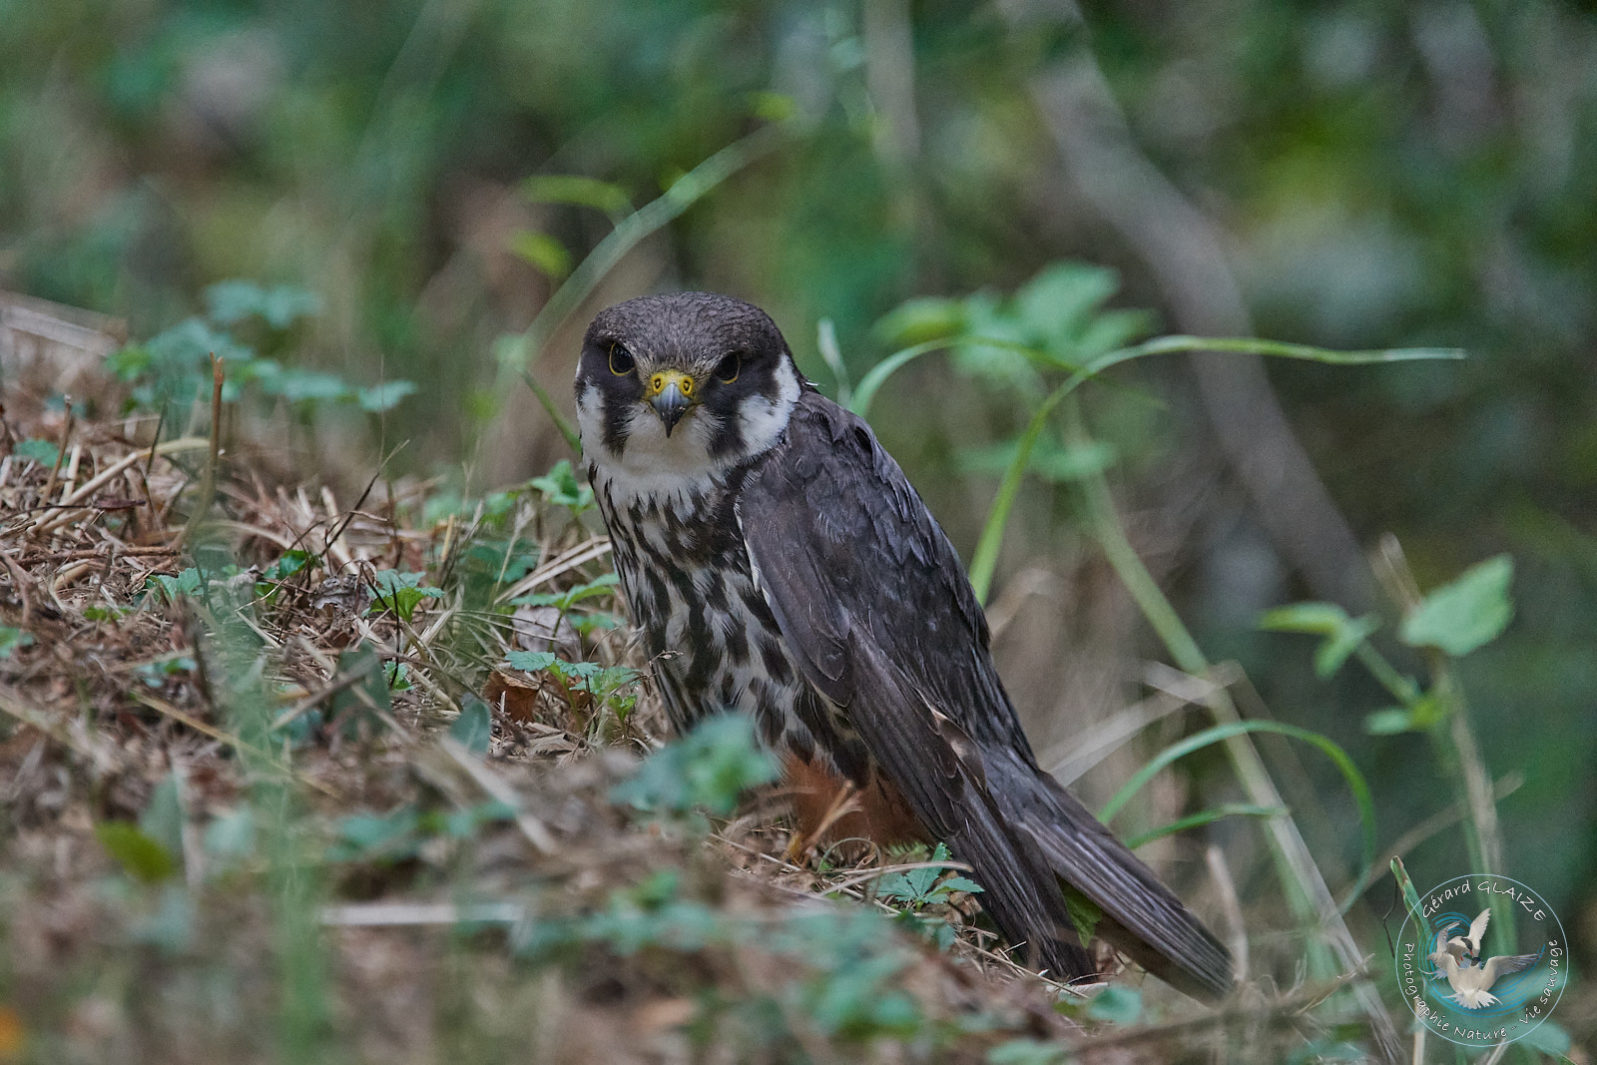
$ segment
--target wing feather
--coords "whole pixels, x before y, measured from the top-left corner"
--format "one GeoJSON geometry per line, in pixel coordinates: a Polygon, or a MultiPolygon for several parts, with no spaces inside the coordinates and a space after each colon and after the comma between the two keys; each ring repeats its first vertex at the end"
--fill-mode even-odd
{"type": "Polygon", "coordinates": [[[1490,920],[1491,914],[1490,908],[1486,908],[1481,911],[1471,923],[1467,938],[1470,945],[1470,953],[1479,955],[1483,944],[1484,935],[1490,920]]]}
{"type": "Polygon", "coordinates": [[[1155,974],[1192,994],[1223,995],[1232,978],[1226,950],[1116,838],[1038,766],[990,658],[988,627],[956,553],[901,471],[862,421],[809,391],[796,407],[785,439],[745,480],[737,514],[757,579],[792,654],[810,683],[847,718],[925,827],[971,867],[984,887],[983,904],[1011,942],[1025,942],[1056,975],[1069,979],[1090,972],[1089,958],[1075,939],[1060,878],[1101,909],[1100,932],[1155,974]]]}

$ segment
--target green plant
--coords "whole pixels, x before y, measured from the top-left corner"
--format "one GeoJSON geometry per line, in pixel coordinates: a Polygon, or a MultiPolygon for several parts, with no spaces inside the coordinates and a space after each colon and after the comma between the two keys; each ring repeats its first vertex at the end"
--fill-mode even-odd
{"type": "Polygon", "coordinates": [[[34,636],[22,629],[11,626],[0,626],[0,659],[11,656],[16,651],[34,644],[34,636]]]}
{"type": "Polygon", "coordinates": [[[980,600],[988,597],[1005,528],[1026,474],[1039,473],[1052,480],[1078,481],[1102,470],[1113,457],[1095,442],[1064,440],[1054,418],[1066,399],[1085,383],[1112,367],[1154,355],[1203,351],[1245,353],[1342,365],[1462,358],[1460,351],[1432,349],[1399,349],[1341,352],[1311,346],[1250,339],[1166,336],[1131,344],[1150,329],[1147,315],[1103,308],[1118,286],[1112,270],[1063,262],[1046,268],[1007,300],[982,291],[959,299],[916,299],[883,317],[877,331],[886,342],[903,345],[866,374],[848,401],[852,409],[863,416],[886,379],[911,362],[935,351],[951,350],[956,369],[978,381],[1001,388],[1026,408],[1026,426],[999,451],[972,457],[978,467],[999,456],[1004,473],[970,564],[970,578],[980,600]]]}
{"type": "Polygon", "coordinates": [[[542,673],[554,679],[562,692],[568,705],[574,710],[582,709],[579,702],[587,707],[608,709],[622,722],[629,716],[636,702],[635,686],[641,675],[640,670],[625,666],[606,666],[593,662],[570,662],[551,652],[512,651],[506,655],[505,663],[512,668],[532,673],[542,673]],[[585,696],[585,700],[578,700],[578,694],[585,696]]]}
{"type": "Polygon", "coordinates": [[[381,570],[371,575],[376,597],[367,611],[374,616],[391,612],[400,620],[408,624],[412,619],[417,608],[424,600],[440,598],[445,594],[443,589],[425,582],[427,574],[409,571],[381,570]]]}
{"type": "Polygon", "coordinates": [[[778,773],[774,760],[755,737],[753,721],[742,715],[717,715],[701,721],[685,735],[650,755],[633,777],[614,788],[613,799],[639,810],[681,814],[701,808],[719,816],[731,813],[745,790],[776,780],[778,773]]]}
{"type": "MultiPolygon", "coordinates": [[[[1422,653],[1432,672],[1427,685],[1397,669],[1371,640],[1384,627],[1376,615],[1352,617],[1336,604],[1309,601],[1269,611],[1260,618],[1261,628],[1320,636],[1314,659],[1316,674],[1327,680],[1354,658],[1396,701],[1396,705],[1372,711],[1365,718],[1365,730],[1377,736],[1419,731],[1427,736],[1466,816],[1462,822],[1473,871],[1487,873],[1502,871],[1501,844],[1490,784],[1468,716],[1466,699],[1453,662],[1496,639],[1506,630],[1515,612],[1509,592],[1513,574],[1512,558],[1503,554],[1470,567],[1457,578],[1422,596],[1401,566],[1395,543],[1388,543],[1388,581],[1401,598],[1403,613],[1397,632],[1398,641],[1422,653]]],[[[1494,896],[1493,916],[1502,928],[1512,929],[1512,909],[1494,896]]]]}
{"type": "Polygon", "coordinates": [[[512,605],[553,607],[559,610],[562,616],[568,616],[577,632],[585,636],[594,630],[615,628],[621,624],[621,618],[613,612],[588,609],[572,613],[577,604],[597,598],[612,598],[616,595],[620,578],[613,571],[586,582],[580,583],[562,591],[553,593],[535,593],[510,600],[512,605]]]}
{"type": "Polygon", "coordinates": [[[264,398],[282,400],[292,405],[339,404],[374,414],[389,410],[417,389],[412,382],[396,380],[368,387],[353,386],[334,374],[284,365],[269,354],[287,349],[297,323],[319,312],[320,302],[312,293],[290,286],[263,287],[247,281],[224,281],[207,288],[205,314],[186,319],[146,341],[127,346],[108,356],[107,366],[130,387],[130,407],[175,415],[188,404],[209,397],[212,375],[209,359],[215,355],[225,366],[224,402],[236,402],[251,390],[264,398]]]}

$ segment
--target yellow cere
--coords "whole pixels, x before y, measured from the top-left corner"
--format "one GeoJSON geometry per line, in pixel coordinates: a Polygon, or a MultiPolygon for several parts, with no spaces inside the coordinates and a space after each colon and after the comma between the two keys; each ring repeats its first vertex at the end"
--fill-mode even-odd
{"type": "Polygon", "coordinates": [[[670,384],[674,382],[684,397],[692,398],[695,388],[694,380],[690,375],[677,371],[666,371],[656,373],[651,376],[649,384],[649,394],[651,398],[660,394],[670,384]]]}

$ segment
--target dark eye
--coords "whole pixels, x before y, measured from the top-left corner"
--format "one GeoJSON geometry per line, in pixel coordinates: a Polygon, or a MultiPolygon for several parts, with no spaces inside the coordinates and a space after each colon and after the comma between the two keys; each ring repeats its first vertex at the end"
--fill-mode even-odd
{"type": "Polygon", "coordinates": [[[716,378],[723,383],[729,384],[735,381],[740,373],[742,357],[741,352],[733,352],[722,359],[715,367],[713,373],[716,378]]]}
{"type": "Polygon", "coordinates": [[[621,343],[616,343],[611,346],[609,357],[609,367],[612,373],[619,376],[624,376],[633,372],[635,368],[635,362],[631,353],[621,343]]]}

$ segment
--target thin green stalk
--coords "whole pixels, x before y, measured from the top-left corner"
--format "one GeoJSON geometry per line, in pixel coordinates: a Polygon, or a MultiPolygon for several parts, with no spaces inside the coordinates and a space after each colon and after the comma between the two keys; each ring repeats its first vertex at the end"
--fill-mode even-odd
{"type": "MultiPolygon", "coordinates": [[[[1440,701],[1442,719],[1427,730],[1443,774],[1449,781],[1464,815],[1461,826],[1472,871],[1483,873],[1500,873],[1503,868],[1503,851],[1491,781],[1470,722],[1467,703],[1449,657],[1434,648],[1426,653],[1432,679],[1430,697],[1440,701]]],[[[1390,595],[1405,610],[1412,610],[1423,600],[1399,544],[1394,537],[1387,537],[1377,557],[1376,573],[1390,595]]],[[[1494,922],[1511,940],[1515,926],[1513,909],[1502,896],[1494,895],[1490,901],[1494,922]]]]}
{"type": "MultiPolygon", "coordinates": [[[[1360,969],[1365,954],[1353,938],[1293,817],[1283,816],[1265,820],[1270,851],[1287,902],[1299,925],[1324,933],[1308,942],[1308,960],[1312,971],[1329,976],[1360,969]]],[[[1102,471],[1088,475],[1081,481],[1092,527],[1101,542],[1121,542],[1105,553],[1122,582],[1149,601],[1158,600],[1155,612],[1164,628],[1158,631],[1172,657],[1189,672],[1201,675],[1209,669],[1209,663],[1124,536],[1102,471]]],[[[1250,804],[1261,807],[1286,806],[1256,748],[1245,733],[1227,737],[1225,748],[1250,804]]],[[[1368,1020],[1383,1057],[1393,1058],[1398,1043],[1396,1031],[1377,991],[1367,982],[1357,982],[1349,988],[1368,1020]]],[[[1242,718],[1228,692],[1217,688],[1203,700],[1218,725],[1237,725],[1242,718]]],[[[1071,429],[1073,446],[1088,443],[1079,419],[1071,429]]]]}
{"type": "Polygon", "coordinates": [[[531,373],[524,371],[521,376],[524,382],[533,393],[547,415],[556,426],[573,452],[580,452],[581,448],[580,438],[577,429],[562,413],[551,395],[531,373]]]}
{"type": "Polygon", "coordinates": [[[1355,651],[1356,656],[1375,679],[1406,708],[1412,708],[1424,695],[1411,679],[1403,675],[1366,640],[1361,640],[1355,651]]]}
{"type": "Polygon", "coordinates": [[[525,332],[508,340],[497,352],[502,373],[523,371],[530,366],[554,331],[586,300],[600,281],[637,245],[670,222],[728,178],[779,146],[793,132],[793,120],[765,126],[717,151],[674,182],[664,193],[621,221],[591,251],[545,303],[525,332]]]}
{"type": "Polygon", "coordinates": [[[1233,816],[1266,818],[1287,815],[1290,811],[1285,807],[1259,807],[1248,804],[1228,803],[1196,812],[1161,826],[1126,838],[1124,842],[1128,848],[1135,850],[1155,840],[1233,816]]]}
{"type": "Polygon", "coordinates": [[[991,587],[1004,530],[1029,464],[1030,456],[1052,414],[1066,397],[1088,380],[1117,365],[1152,355],[1197,351],[1218,351],[1257,354],[1340,365],[1365,365],[1420,360],[1464,358],[1463,353],[1452,349],[1395,349],[1341,352],[1307,346],[1246,338],[1204,338],[1177,335],[1162,337],[1104,354],[1077,371],[1044,399],[1021,435],[1016,453],[1006,470],[983,529],[970,565],[970,578],[979,600],[985,602],[991,587]]]}

